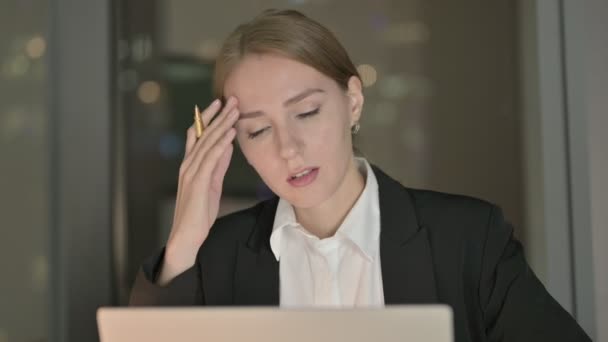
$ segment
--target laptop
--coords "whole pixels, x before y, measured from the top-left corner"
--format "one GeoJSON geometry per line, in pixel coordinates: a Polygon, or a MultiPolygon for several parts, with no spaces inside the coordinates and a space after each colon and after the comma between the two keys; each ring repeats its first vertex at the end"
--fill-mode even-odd
{"type": "Polygon", "coordinates": [[[346,341],[353,342],[383,342],[410,341],[453,342],[453,321],[451,308],[444,305],[409,305],[405,306],[390,306],[380,309],[289,309],[265,307],[244,307],[218,308],[208,307],[186,308],[100,308],[96,314],[101,342],[131,342],[135,341],[158,342],[172,341],[177,342],[211,341],[218,342],[238,341],[255,342],[283,342],[287,341],[300,342],[346,341]]]}

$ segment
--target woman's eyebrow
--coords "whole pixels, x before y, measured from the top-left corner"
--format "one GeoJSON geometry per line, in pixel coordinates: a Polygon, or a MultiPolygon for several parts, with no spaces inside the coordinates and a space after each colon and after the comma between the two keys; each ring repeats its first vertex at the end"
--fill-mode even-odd
{"type": "MultiPolygon", "coordinates": [[[[325,90],[318,88],[309,88],[290,98],[285,101],[282,106],[286,107],[292,105],[300,101],[313,94],[318,93],[325,93],[325,90]]],[[[239,120],[253,118],[260,116],[264,114],[264,111],[256,111],[244,113],[240,113],[239,120]]]]}
{"type": "Polygon", "coordinates": [[[326,92],[322,89],[318,88],[309,88],[287,100],[283,103],[283,106],[288,106],[298,102],[311,95],[315,93],[324,93],[326,92]]]}

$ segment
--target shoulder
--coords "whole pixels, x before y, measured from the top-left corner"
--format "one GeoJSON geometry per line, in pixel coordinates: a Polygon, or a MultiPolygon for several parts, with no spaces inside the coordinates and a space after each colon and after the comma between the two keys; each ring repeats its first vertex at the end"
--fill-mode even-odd
{"type": "Polygon", "coordinates": [[[379,185],[381,201],[385,207],[394,207],[394,201],[403,201],[402,215],[415,215],[418,226],[427,228],[430,234],[443,238],[453,237],[458,238],[466,236],[479,239],[484,237],[494,217],[502,218],[501,210],[494,204],[482,199],[464,195],[407,187],[383,172],[380,168],[374,167],[374,171],[379,185]]]}
{"type": "Polygon", "coordinates": [[[415,207],[422,221],[427,224],[435,223],[444,221],[448,222],[469,223],[486,223],[492,212],[497,209],[496,205],[482,199],[469,196],[428,190],[406,188],[412,199],[415,207]]]}
{"type": "Polygon", "coordinates": [[[509,242],[513,241],[512,228],[503,218],[500,208],[490,202],[474,197],[444,193],[433,191],[408,189],[418,213],[419,226],[426,230],[436,266],[437,276],[441,278],[451,279],[453,270],[459,270],[460,275],[467,285],[476,288],[483,270],[491,273],[509,242]]]}
{"type": "Polygon", "coordinates": [[[501,230],[508,230],[500,233],[510,235],[511,227],[504,220],[501,208],[490,202],[482,199],[469,196],[426,190],[405,188],[412,198],[416,212],[419,224],[429,229],[429,233],[437,238],[444,238],[453,241],[463,240],[483,245],[489,234],[494,234],[501,230]]]}

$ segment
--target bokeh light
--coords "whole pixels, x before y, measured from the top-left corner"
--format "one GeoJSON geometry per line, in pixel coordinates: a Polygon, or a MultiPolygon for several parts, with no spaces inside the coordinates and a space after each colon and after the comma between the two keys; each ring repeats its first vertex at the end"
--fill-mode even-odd
{"type": "Polygon", "coordinates": [[[21,78],[30,70],[31,62],[25,55],[19,54],[14,56],[3,64],[2,69],[2,73],[4,77],[9,78],[21,78]]]}
{"type": "Polygon", "coordinates": [[[46,257],[42,255],[38,255],[33,259],[32,264],[32,289],[37,292],[41,293],[45,291],[48,287],[48,262],[46,257]]]}
{"type": "Polygon", "coordinates": [[[37,59],[43,57],[46,51],[46,40],[40,36],[36,36],[29,40],[26,44],[25,50],[28,57],[32,59],[37,59]]]}
{"type": "Polygon", "coordinates": [[[395,124],[399,115],[398,111],[397,106],[394,102],[388,101],[381,101],[374,106],[372,115],[373,123],[379,125],[389,126],[395,124]]]}
{"type": "Polygon", "coordinates": [[[363,86],[366,87],[370,87],[374,85],[376,83],[377,79],[377,72],[375,68],[371,65],[367,64],[362,64],[357,67],[357,69],[362,79],[363,86]]]}
{"type": "Polygon", "coordinates": [[[204,59],[209,61],[214,60],[217,56],[221,47],[219,42],[217,40],[211,39],[207,39],[202,42],[199,47],[197,51],[198,55],[204,59]]]}
{"type": "Polygon", "coordinates": [[[390,75],[382,79],[379,83],[380,92],[383,97],[389,99],[395,100],[402,99],[407,95],[410,90],[408,83],[405,76],[396,74],[398,75],[390,75]]]}
{"type": "Polygon", "coordinates": [[[150,37],[146,35],[141,35],[133,40],[131,47],[131,53],[132,57],[135,62],[142,62],[146,60],[151,57],[152,53],[153,46],[152,41],[150,37]]]}
{"type": "Polygon", "coordinates": [[[161,91],[161,88],[159,83],[155,81],[145,81],[140,84],[137,91],[138,97],[142,103],[151,104],[157,102],[159,99],[161,91]]]}
{"type": "Polygon", "coordinates": [[[26,113],[24,109],[20,107],[14,107],[2,112],[0,119],[0,137],[3,141],[7,142],[12,141],[22,135],[25,129],[26,125],[26,113]]]}
{"type": "Polygon", "coordinates": [[[172,160],[177,158],[181,156],[183,152],[183,142],[174,134],[168,133],[161,136],[159,142],[159,153],[161,157],[168,160],[172,160]]]}

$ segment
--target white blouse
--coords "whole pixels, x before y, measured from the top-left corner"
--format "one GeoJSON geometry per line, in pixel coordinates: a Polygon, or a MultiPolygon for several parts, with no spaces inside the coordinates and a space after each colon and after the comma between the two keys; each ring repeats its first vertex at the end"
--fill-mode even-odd
{"type": "Polygon", "coordinates": [[[287,201],[280,199],[277,208],[270,243],[272,251],[279,263],[280,287],[280,307],[326,306],[331,307],[384,307],[384,299],[379,250],[380,222],[379,197],[377,180],[369,163],[364,158],[356,158],[360,171],[366,179],[365,188],[332,238],[320,239],[306,231],[296,220],[293,208],[287,201]]]}

